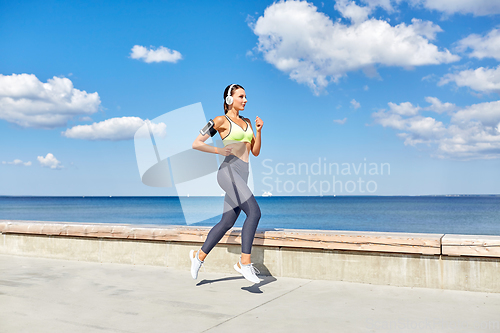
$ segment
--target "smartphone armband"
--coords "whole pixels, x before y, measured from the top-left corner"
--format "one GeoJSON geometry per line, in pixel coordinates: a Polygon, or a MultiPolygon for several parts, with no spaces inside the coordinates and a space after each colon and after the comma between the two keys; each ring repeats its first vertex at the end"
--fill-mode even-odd
{"type": "Polygon", "coordinates": [[[212,137],[218,132],[213,128],[214,124],[214,123],[212,119],[210,119],[208,123],[200,130],[200,133],[203,135],[210,134],[211,138],[212,137]]]}

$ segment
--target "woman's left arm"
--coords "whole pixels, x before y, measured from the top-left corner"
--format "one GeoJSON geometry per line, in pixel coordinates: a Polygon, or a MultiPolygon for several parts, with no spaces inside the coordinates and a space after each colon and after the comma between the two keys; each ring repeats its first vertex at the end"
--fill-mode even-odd
{"type": "MultiPolygon", "coordinates": [[[[254,136],[251,143],[251,148],[252,154],[257,157],[260,153],[261,145],[261,131],[263,126],[263,122],[262,119],[257,116],[255,121],[256,131],[257,134],[254,133],[254,136]]],[[[249,122],[250,124],[250,119],[249,122]]]]}

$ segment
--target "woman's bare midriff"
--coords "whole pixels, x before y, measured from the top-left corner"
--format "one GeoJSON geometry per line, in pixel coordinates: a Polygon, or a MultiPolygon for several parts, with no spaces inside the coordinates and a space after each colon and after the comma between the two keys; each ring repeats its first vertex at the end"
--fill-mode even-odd
{"type": "Polygon", "coordinates": [[[235,143],[229,144],[225,147],[231,147],[233,148],[230,154],[234,155],[243,161],[248,163],[249,159],[249,152],[251,148],[251,143],[245,142],[239,142],[235,143]]]}

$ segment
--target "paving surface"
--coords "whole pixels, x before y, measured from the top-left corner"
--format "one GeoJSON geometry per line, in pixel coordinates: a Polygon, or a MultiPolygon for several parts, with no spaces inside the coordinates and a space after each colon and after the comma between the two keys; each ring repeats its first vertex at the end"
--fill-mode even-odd
{"type": "Polygon", "coordinates": [[[355,283],[288,278],[262,277],[262,283],[253,284],[237,274],[219,274],[200,271],[198,280],[193,280],[189,272],[163,267],[96,263],[5,255],[0,255],[0,333],[37,332],[216,332],[415,332],[500,332],[500,294],[371,285],[355,283]]]}

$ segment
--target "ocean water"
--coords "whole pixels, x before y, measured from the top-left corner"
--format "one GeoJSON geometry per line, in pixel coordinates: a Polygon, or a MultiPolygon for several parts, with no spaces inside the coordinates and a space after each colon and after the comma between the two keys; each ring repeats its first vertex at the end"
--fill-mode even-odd
{"type": "MultiPolygon", "coordinates": [[[[305,229],[432,233],[496,235],[500,235],[500,196],[461,196],[457,197],[433,196],[408,197],[404,196],[369,196],[306,197],[256,197],[262,212],[259,229],[271,230],[276,229],[305,229]]],[[[78,222],[162,225],[186,225],[179,199],[175,197],[5,197],[0,197],[0,219],[78,222]]],[[[220,198],[190,197],[194,204],[220,204],[220,198]]],[[[194,224],[200,226],[213,226],[220,220],[219,216],[194,224]]],[[[242,211],[235,225],[241,227],[246,216],[242,211]]],[[[220,210],[222,215],[222,204],[220,210]]]]}

